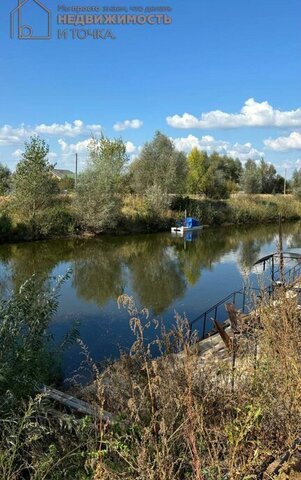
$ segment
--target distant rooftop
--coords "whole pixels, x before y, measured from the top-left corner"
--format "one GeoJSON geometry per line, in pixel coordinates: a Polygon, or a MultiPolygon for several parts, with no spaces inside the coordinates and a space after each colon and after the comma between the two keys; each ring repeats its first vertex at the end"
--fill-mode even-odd
{"type": "Polygon", "coordinates": [[[61,179],[65,177],[73,177],[74,175],[74,173],[73,172],[69,170],[59,169],[55,169],[54,168],[53,173],[56,177],[62,178],[61,179]]]}

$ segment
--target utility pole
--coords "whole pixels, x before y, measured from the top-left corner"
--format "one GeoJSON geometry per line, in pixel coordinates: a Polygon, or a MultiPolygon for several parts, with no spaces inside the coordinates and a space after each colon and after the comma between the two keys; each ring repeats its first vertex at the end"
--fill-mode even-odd
{"type": "Polygon", "coordinates": [[[287,179],[287,168],[285,168],[284,184],[284,195],[286,195],[287,179]]]}
{"type": "Polygon", "coordinates": [[[77,189],[77,185],[78,169],[78,153],[76,153],[75,156],[75,192],[77,189]]]}
{"type": "Polygon", "coordinates": [[[282,217],[283,216],[279,215],[279,262],[280,276],[280,280],[282,284],[283,287],[285,283],[284,263],[283,248],[283,241],[282,222],[282,217]]]}

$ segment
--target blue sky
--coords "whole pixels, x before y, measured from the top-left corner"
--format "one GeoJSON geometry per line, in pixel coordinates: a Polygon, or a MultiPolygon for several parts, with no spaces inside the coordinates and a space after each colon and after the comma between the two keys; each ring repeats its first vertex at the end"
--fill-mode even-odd
{"type": "MultiPolygon", "coordinates": [[[[102,131],[109,136],[122,136],[132,157],[137,154],[144,142],[151,139],[157,129],[174,139],[176,147],[187,151],[194,146],[211,151],[215,150],[245,159],[249,156],[257,160],[263,154],[266,160],[274,163],[282,174],[286,164],[290,174],[295,166],[301,166],[301,10],[299,0],[254,0],[250,2],[239,0],[160,0],[135,2],[130,0],[93,1],[87,0],[43,0],[43,4],[52,11],[53,36],[52,40],[28,40],[10,39],[10,13],[17,5],[17,0],[3,0],[0,5],[0,161],[14,169],[26,139],[31,133],[39,133],[51,145],[51,160],[60,168],[72,168],[74,153],[79,152],[82,167],[86,158],[86,148],[91,132],[98,134],[102,131]],[[116,39],[57,40],[57,5],[68,6],[172,6],[173,25],[114,25],[110,27],[116,39]]],[[[28,22],[40,19],[40,12],[29,6],[28,22]]]]}

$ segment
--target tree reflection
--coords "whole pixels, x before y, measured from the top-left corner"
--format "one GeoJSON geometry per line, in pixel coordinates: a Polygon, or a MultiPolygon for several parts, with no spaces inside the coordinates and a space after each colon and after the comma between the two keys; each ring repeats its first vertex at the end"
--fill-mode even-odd
{"type": "Polygon", "coordinates": [[[72,263],[73,277],[72,283],[77,292],[77,295],[87,301],[95,303],[100,306],[104,306],[110,299],[117,300],[118,296],[124,292],[125,284],[122,265],[123,261],[119,246],[119,242],[100,240],[87,241],[83,243],[72,263]]]}
{"type": "MultiPolygon", "coordinates": [[[[258,227],[230,227],[203,230],[194,242],[186,242],[181,238],[173,237],[169,234],[141,235],[122,237],[105,237],[94,239],[70,239],[10,245],[1,245],[0,250],[0,294],[9,285],[16,290],[35,273],[43,284],[54,272],[65,273],[71,266],[72,272],[72,285],[80,299],[102,307],[111,300],[115,301],[124,292],[134,295],[140,305],[149,308],[156,314],[161,314],[177,300],[184,296],[189,285],[193,286],[198,283],[204,270],[210,270],[227,255],[233,254],[233,260],[242,272],[250,272],[254,263],[261,256],[263,247],[269,243],[271,252],[277,249],[278,225],[266,225],[258,227]]],[[[300,223],[283,225],[283,232],[289,246],[295,248],[301,245],[300,223]]]]}
{"type": "Polygon", "coordinates": [[[169,236],[161,235],[156,238],[149,236],[144,239],[141,238],[136,246],[135,251],[127,260],[127,264],[131,273],[131,277],[133,289],[138,298],[141,305],[152,309],[155,314],[162,314],[175,300],[180,298],[184,295],[186,288],[185,278],[182,273],[176,254],[175,250],[171,244],[169,236]]]}

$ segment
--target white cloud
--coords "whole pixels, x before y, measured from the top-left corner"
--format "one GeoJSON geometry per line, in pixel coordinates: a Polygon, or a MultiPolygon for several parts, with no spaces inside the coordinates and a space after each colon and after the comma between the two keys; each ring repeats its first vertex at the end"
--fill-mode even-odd
{"type": "Polygon", "coordinates": [[[301,150],[301,133],[299,132],[293,132],[288,136],[282,136],[274,139],[270,138],[265,140],[264,143],[267,148],[271,150],[282,152],[292,150],[301,150]]]}
{"type": "Polygon", "coordinates": [[[19,127],[15,128],[9,125],[3,125],[0,129],[0,146],[9,146],[17,144],[23,141],[29,136],[35,133],[34,132],[34,131],[29,129],[29,128],[22,124],[19,127]]]}
{"type": "MultiPolygon", "coordinates": [[[[87,153],[89,145],[90,145],[91,141],[91,139],[87,139],[83,141],[77,142],[79,143],[70,144],[65,141],[65,140],[61,138],[58,142],[61,148],[61,150],[64,155],[68,155],[76,153],[80,153],[84,152],[87,153]]],[[[133,143],[129,141],[125,143],[126,148],[126,152],[130,155],[134,154],[138,154],[141,149],[142,148],[138,147],[133,143]]]]}
{"type": "MultiPolygon", "coordinates": [[[[15,159],[20,160],[20,159],[23,154],[24,153],[22,149],[17,149],[10,155],[15,159]]],[[[57,158],[57,153],[53,152],[49,152],[48,155],[49,160],[53,160],[53,159],[57,158]]]]}
{"type": "Polygon", "coordinates": [[[54,123],[49,125],[43,124],[35,126],[35,131],[37,134],[56,135],[61,135],[71,137],[75,137],[83,134],[96,133],[101,133],[102,129],[101,125],[85,125],[83,121],[79,120],[76,120],[72,123],[65,122],[64,124],[60,124],[54,123]]]}
{"type": "Polygon", "coordinates": [[[23,124],[16,128],[9,125],[3,125],[0,129],[0,146],[7,146],[19,144],[23,142],[31,136],[36,134],[40,135],[61,136],[74,137],[85,134],[87,135],[100,134],[102,130],[101,125],[93,124],[92,125],[86,124],[80,120],[76,120],[71,123],[66,122],[63,124],[54,123],[49,125],[45,124],[39,124],[35,126],[27,126],[23,124]]]}
{"type": "Polygon", "coordinates": [[[183,137],[172,139],[177,150],[186,152],[190,152],[194,148],[198,148],[205,151],[210,154],[215,151],[222,155],[228,155],[234,158],[238,158],[242,161],[245,161],[250,158],[255,160],[259,160],[263,156],[263,152],[261,152],[254,148],[251,143],[242,144],[236,143],[232,144],[229,142],[220,140],[216,140],[213,136],[204,136],[200,138],[192,135],[188,135],[187,137],[183,137]]]}
{"type": "Polygon", "coordinates": [[[24,152],[20,149],[18,149],[12,153],[12,157],[18,159],[20,159],[23,153],[24,152]]]}
{"type": "Polygon", "coordinates": [[[122,122],[117,122],[113,127],[114,130],[120,132],[118,131],[123,131],[129,129],[138,129],[142,127],[144,122],[138,119],[133,119],[135,120],[126,120],[122,122]]]}
{"type": "Polygon", "coordinates": [[[77,153],[87,152],[88,147],[91,141],[91,139],[87,139],[83,141],[78,142],[74,144],[69,144],[62,139],[59,139],[58,142],[61,148],[62,153],[65,155],[69,155],[77,153]]]}
{"type": "Polygon", "coordinates": [[[129,154],[132,154],[137,153],[137,147],[131,142],[129,141],[125,143],[126,148],[126,152],[129,154]]]}
{"type": "Polygon", "coordinates": [[[175,128],[180,128],[184,129],[193,128],[207,129],[214,128],[228,128],[251,127],[292,127],[301,126],[301,108],[290,111],[282,111],[275,109],[266,101],[260,103],[252,98],[247,100],[239,113],[226,113],[219,110],[203,113],[199,119],[188,112],[181,115],[168,116],[166,120],[169,125],[175,128]]]}

